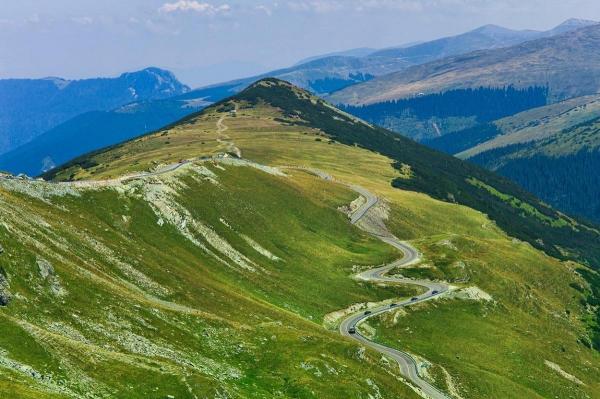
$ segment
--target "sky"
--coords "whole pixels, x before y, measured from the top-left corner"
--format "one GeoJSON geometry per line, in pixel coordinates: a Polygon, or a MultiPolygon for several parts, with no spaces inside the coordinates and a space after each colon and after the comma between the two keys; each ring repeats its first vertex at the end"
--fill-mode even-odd
{"type": "Polygon", "coordinates": [[[510,28],[546,30],[571,17],[600,20],[600,1],[594,0],[271,0],[0,0],[0,78],[34,78],[55,76],[73,79],[102,76],[116,76],[120,73],[155,66],[171,69],[185,83],[196,86],[232,79],[291,65],[304,58],[329,52],[361,47],[383,48],[458,34],[486,24],[496,24],[510,28]]]}

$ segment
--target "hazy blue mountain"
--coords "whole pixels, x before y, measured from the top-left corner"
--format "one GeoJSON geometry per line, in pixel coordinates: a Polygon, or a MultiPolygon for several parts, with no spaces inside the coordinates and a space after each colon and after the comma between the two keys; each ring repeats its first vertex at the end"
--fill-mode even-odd
{"type": "MultiPolygon", "coordinates": [[[[308,58],[291,67],[276,70],[247,78],[223,83],[232,88],[231,94],[241,91],[254,81],[267,77],[274,77],[285,80],[322,96],[371,80],[375,77],[383,76],[434,60],[438,60],[451,55],[460,55],[474,51],[506,47],[543,37],[548,37],[594,24],[594,21],[577,20],[571,19],[548,31],[520,30],[513,30],[493,25],[487,25],[462,34],[422,43],[388,48],[375,51],[369,48],[360,48],[308,58]]],[[[216,89],[221,84],[209,86],[216,89]]]]}
{"type": "Polygon", "coordinates": [[[596,21],[581,19],[572,18],[565,21],[549,31],[543,32],[542,36],[547,37],[575,30],[599,23],[596,21]]]}
{"type": "Polygon", "coordinates": [[[360,104],[371,104],[419,95],[443,92],[448,90],[483,87],[499,87],[514,85],[519,87],[548,86],[550,101],[558,101],[572,97],[596,93],[600,84],[600,24],[585,26],[585,21],[577,23],[570,21],[552,31],[567,31],[558,35],[548,36],[511,46],[477,51],[453,56],[410,67],[404,70],[382,76],[365,83],[344,89],[332,95],[329,99],[335,103],[360,104]],[[584,25],[582,29],[569,30],[567,29],[584,25]]]}
{"type": "Polygon", "coordinates": [[[366,47],[362,47],[358,48],[350,49],[349,50],[333,52],[315,56],[308,57],[299,61],[294,65],[300,65],[314,61],[320,59],[338,56],[360,57],[364,57],[376,52],[379,51],[378,49],[366,47]]]}
{"type": "Polygon", "coordinates": [[[183,67],[166,67],[165,69],[172,71],[181,82],[193,88],[197,88],[218,83],[255,75],[265,72],[268,68],[257,63],[241,61],[234,61],[222,62],[203,66],[183,67]]]}
{"type": "Polygon", "coordinates": [[[443,38],[409,47],[405,48],[395,48],[382,50],[371,54],[370,58],[376,59],[379,58],[393,60],[401,60],[413,65],[421,64],[449,56],[453,55],[466,53],[477,50],[504,47],[516,44],[539,37],[541,32],[530,30],[513,30],[494,25],[486,25],[471,31],[455,36],[443,38]]]}
{"type": "MultiPolygon", "coordinates": [[[[395,60],[380,55],[376,57],[333,56],[315,59],[306,63],[256,76],[213,85],[190,91],[180,83],[169,72],[149,69],[137,73],[150,77],[157,75],[162,78],[152,81],[164,83],[163,90],[156,90],[155,94],[159,99],[166,97],[169,92],[176,94],[170,101],[144,101],[154,93],[145,91],[144,96],[128,108],[130,112],[124,114],[122,106],[136,99],[125,96],[119,98],[120,102],[110,98],[97,99],[93,108],[72,113],[73,119],[68,118],[55,123],[53,129],[34,141],[0,157],[0,168],[16,173],[24,172],[31,175],[35,175],[72,157],[157,129],[209,104],[235,94],[260,78],[271,76],[283,79],[322,95],[336,91],[355,84],[368,81],[392,68],[402,68],[408,65],[407,60],[395,60]]],[[[491,45],[529,37],[536,33],[532,31],[513,31],[499,27],[487,26],[453,38],[440,39],[445,43],[476,43],[475,37],[480,38],[479,42],[491,45]]],[[[395,54],[399,51],[411,51],[416,52],[415,48],[437,47],[430,42],[407,47],[381,50],[387,54],[395,54]]],[[[82,83],[59,80],[45,81],[46,86],[62,86],[64,90],[71,86],[76,87],[82,83]]],[[[570,21],[554,29],[568,29],[583,23],[570,21]]],[[[141,97],[142,90],[135,89],[137,95],[141,97]]],[[[130,76],[135,74],[124,74],[119,79],[130,76]]],[[[453,45],[455,50],[461,46],[453,45]]],[[[50,91],[58,90],[50,87],[50,91]]]]}
{"type": "Polygon", "coordinates": [[[167,98],[187,92],[189,88],[179,82],[171,72],[156,68],[148,68],[137,72],[125,73],[115,78],[100,78],[77,80],[67,80],[59,78],[31,79],[10,79],[0,80],[0,153],[3,153],[31,140],[38,135],[62,123],[79,114],[91,111],[106,111],[134,101],[167,98]]]}

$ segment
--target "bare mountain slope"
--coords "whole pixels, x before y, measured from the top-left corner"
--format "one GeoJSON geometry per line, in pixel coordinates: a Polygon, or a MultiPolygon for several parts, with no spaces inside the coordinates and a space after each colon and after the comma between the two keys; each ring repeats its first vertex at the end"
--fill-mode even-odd
{"type": "Polygon", "coordinates": [[[329,99],[335,103],[366,104],[413,96],[423,93],[428,94],[459,88],[516,86],[520,87],[549,86],[549,100],[554,101],[598,92],[600,88],[600,25],[596,24],[591,26],[550,37],[527,42],[507,48],[479,51],[451,57],[414,67],[347,88],[331,95],[329,99]]]}

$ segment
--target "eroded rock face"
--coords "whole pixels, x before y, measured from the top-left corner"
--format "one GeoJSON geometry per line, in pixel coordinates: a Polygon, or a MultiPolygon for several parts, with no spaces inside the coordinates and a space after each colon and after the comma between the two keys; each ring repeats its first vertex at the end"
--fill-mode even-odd
{"type": "Polygon", "coordinates": [[[43,259],[39,258],[38,258],[36,262],[38,266],[39,272],[42,278],[45,279],[55,274],[53,266],[47,261],[43,259]]]}
{"type": "Polygon", "coordinates": [[[50,288],[52,293],[57,296],[62,296],[66,294],[66,290],[62,286],[59,277],[57,276],[53,266],[49,262],[39,257],[36,261],[39,271],[40,276],[46,281],[50,284],[50,288]]]}
{"type": "Polygon", "coordinates": [[[12,296],[9,290],[10,287],[9,284],[7,276],[3,268],[0,267],[0,306],[7,306],[11,300],[12,296]]]}

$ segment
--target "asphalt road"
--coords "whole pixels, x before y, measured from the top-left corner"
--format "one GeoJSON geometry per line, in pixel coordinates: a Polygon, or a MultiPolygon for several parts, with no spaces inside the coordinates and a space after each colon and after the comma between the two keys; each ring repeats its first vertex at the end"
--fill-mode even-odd
{"type": "MultiPolygon", "coordinates": [[[[400,259],[390,264],[360,273],[357,278],[367,281],[418,285],[427,288],[427,292],[408,300],[368,309],[370,313],[365,314],[365,310],[354,314],[343,320],[340,326],[340,334],[355,340],[364,345],[396,360],[401,370],[401,374],[422,390],[427,397],[434,399],[448,399],[448,396],[420,377],[416,360],[409,354],[393,348],[382,345],[372,341],[360,334],[358,327],[361,323],[372,317],[395,310],[400,307],[405,307],[429,300],[447,291],[449,287],[445,284],[422,280],[417,280],[389,277],[386,273],[397,267],[406,266],[419,261],[419,253],[415,248],[391,235],[381,235],[373,234],[381,240],[403,252],[404,256],[400,259]],[[351,328],[357,331],[354,333],[349,333],[351,328]]],[[[378,198],[367,190],[358,186],[348,185],[367,200],[351,217],[351,221],[354,225],[359,222],[369,210],[378,203],[378,198]]]]}
{"type": "MultiPolygon", "coordinates": [[[[401,241],[390,234],[382,235],[369,231],[373,235],[390,245],[400,250],[404,255],[401,259],[384,266],[362,272],[356,277],[365,281],[418,285],[427,288],[427,292],[408,300],[369,309],[369,313],[365,315],[365,310],[356,313],[344,319],[340,325],[340,333],[344,336],[351,338],[368,347],[396,360],[399,365],[401,374],[422,390],[426,397],[433,399],[449,399],[448,396],[423,379],[419,373],[417,363],[413,357],[402,351],[373,342],[359,333],[358,326],[369,318],[403,307],[409,306],[429,300],[447,291],[449,287],[445,284],[422,280],[417,280],[389,277],[386,273],[395,268],[409,265],[419,261],[419,252],[407,243],[401,241]],[[354,329],[356,333],[349,333],[350,329],[354,329]]],[[[364,203],[350,216],[352,225],[359,223],[369,210],[378,204],[379,200],[376,196],[364,188],[356,185],[341,183],[350,188],[366,199],[364,203]]],[[[110,180],[122,182],[170,173],[191,162],[191,160],[183,160],[177,163],[170,164],[152,172],[143,172],[110,180]]],[[[305,170],[327,181],[336,180],[330,175],[317,169],[294,166],[282,167],[305,170]]],[[[204,157],[196,160],[203,160],[216,159],[215,157],[204,157]]]]}

